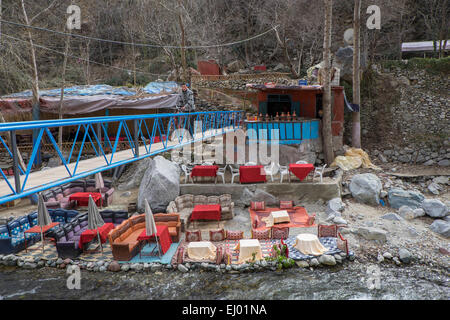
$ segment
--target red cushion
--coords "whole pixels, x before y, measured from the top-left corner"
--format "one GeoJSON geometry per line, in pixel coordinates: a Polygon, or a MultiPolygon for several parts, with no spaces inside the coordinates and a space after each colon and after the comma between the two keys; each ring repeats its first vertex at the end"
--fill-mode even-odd
{"type": "Polygon", "coordinates": [[[292,209],[293,207],[293,201],[280,201],[280,209],[292,209]]]}
{"type": "Polygon", "coordinates": [[[216,242],[220,241],[224,241],[226,237],[224,229],[221,229],[217,230],[210,230],[209,233],[210,237],[210,241],[216,242]]]}
{"type": "Polygon", "coordinates": [[[255,211],[261,211],[265,210],[265,202],[263,201],[261,202],[251,202],[251,209],[255,211]]]}
{"type": "Polygon", "coordinates": [[[271,235],[271,231],[270,229],[260,230],[254,230],[253,228],[252,233],[252,239],[257,239],[261,240],[266,239],[270,239],[271,235]]]}
{"type": "Polygon", "coordinates": [[[244,232],[242,231],[228,231],[227,229],[226,234],[226,239],[231,240],[238,240],[243,239],[244,235],[244,232]]]}
{"type": "Polygon", "coordinates": [[[287,239],[289,236],[289,228],[287,227],[283,228],[272,228],[272,239],[287,239]]]}
{"type": "Polygon", "coordinates": [[[197,231],[186,231],[186,242],[189,242],[202,241],[201,232],[200,230],[195,230],[197,231]]]}

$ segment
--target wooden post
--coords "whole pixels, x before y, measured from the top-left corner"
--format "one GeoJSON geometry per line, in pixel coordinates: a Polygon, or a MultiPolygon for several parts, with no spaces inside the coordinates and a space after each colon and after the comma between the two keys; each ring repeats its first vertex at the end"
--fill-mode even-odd
{"type": "Polygon", "coordinates": [[[334,159],[331,119],[332,106],[331,95],[331,45],[332,23],[332,8],[333,4],[332,0],[325,0],[325,19],[324,42],[324,50],[323,54],[324,58],[324,65],[323,72],[324,76],[323,95],[323,141],[325,160],[327,164],[331,164],[334,159]]]}

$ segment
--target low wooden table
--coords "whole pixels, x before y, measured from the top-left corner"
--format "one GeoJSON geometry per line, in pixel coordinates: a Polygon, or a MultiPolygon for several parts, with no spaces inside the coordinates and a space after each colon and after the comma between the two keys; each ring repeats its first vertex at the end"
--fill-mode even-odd
{"type": "Polygon", "coordinates": [[[102,206],[102,197],[101,193],[93,192],[79,192],[73,194],[69,196],[69,200],[71,201],[75,201],[77,202],[77,206],[80,206],[87,207],[89,202],[89,196],[93,196],[92,197],[97,206],[103,207],[102,206]]]}
{"type": "Polygon", "coordinates": [[[191,259],[196,260],[202,261],[203,260],[214,260],[216,259],[217,249],[211,242],[207,241],[199,241],[197,242],[190,242],[187,248],[188,257],[191,259]]]}
{"type": "Polygon", "coordinates": [[[323,246],[320,242],[317,236],[313,234],[301,234],[297,235],[294,247],[302,253],[306,255],[310,255],[317,256],[321,255],[328,251],[328,249],[323,246]]]}
{"type": "Polygon", "coordinates": [[[282,211],[275,211],[271,212],[271,215],[273,219],[273,224],[284,223],[289,223],[291,222],[290,217],[288,211],[284,210],[282,211]]]}
{"type": "Polygon", "coordinates": [[[255,239],[242,239],[241,241],[240,239],[238,244],[235,248],[235,250],[239,250],[239,254],[238,263],[243,263],[249,261],[253,261],[253,254],[255,254],[255,261],[257,260],[261,260],[262,258],[262,253],[261,246],[259,240],[255,239]]]}
{"type": "Polygon", "coordinates": [[[195,206],[190,218],[191,221],[200,220],[217,220],[218,222],[218,226],[220,226],[221,214],[221,206],[217,204],[218,205],[197,205],[195,206]]]}
{"type": "Polygon", "coordinates": [[[53,228],[58,225],[59,225],[59,222],[54,222],[44,227],[43,226],[41,231],[41,226],[37,226],[37,225],[25,231],[24,232],[24,238],[25,252],[28,252],[28,250],[41,250],[39,249],[28,249],[27,246],[27,241],[26,234],[30,234],[35,233],[39,234],[42,232],[43,234],[43,238],[44,244],[46,239],[45,237],[45,233],[49,230],[53,228]]]}

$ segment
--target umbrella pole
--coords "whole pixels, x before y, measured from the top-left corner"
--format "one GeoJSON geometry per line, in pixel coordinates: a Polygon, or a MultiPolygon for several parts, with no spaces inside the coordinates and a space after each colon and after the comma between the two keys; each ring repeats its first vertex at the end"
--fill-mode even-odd
{"type": "Polygon", "coordinates": [[[41,238],[42,246],[43,254],[45,250],[44,246],[44,243],[43,230],[41,225],[40,229],[41,227],[41,238]]]}
{"type": "Polygon", "coordinates": [[[97,227],[97,232],[98,240],[100,245],[101,251],[103,254],[103,249],[99,233],[98,229],[97,227]]]}
{"type": "Polygon", "coordinates": [[[160,259],[161,257],[161,253],[159,244],[158,240],[158,236],[156,233],[155,237],[157,245],[159,256],[160,259]]]}

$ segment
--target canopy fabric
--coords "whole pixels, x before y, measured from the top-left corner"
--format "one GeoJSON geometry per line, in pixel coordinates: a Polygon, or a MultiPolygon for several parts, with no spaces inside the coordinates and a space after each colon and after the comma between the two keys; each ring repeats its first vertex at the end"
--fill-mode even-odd
{"type": "Polygon", "coordinates": [[[90,230],[99,228],[105,224],[99,212],[98,208],[93,199],[90,195],[89,197],[88,212],[88,229],[90,230]]]}
{"type": "MultiPolygon", "coordinates": [[[[156,96],[134,99],[122,99],[106,96],[84,97],[71,97],[64,100],[62,109],[62,113],[68,115],[84,114],[98,111],[106,109],[130,109],[143,110],[150,109],[175,108],[180,97],[178,94],[173,94],[169,95],[156,96]]],[[[44,112],[58,114],[60,101],[59,98],[46,98],[41,100],[41,111],[44,112]]]]}
{"type": "Polygon", "coordinates": [[[148,202],[146,198],[145,200],[145,219],[146,235],[148,236],[152,236],[157,234],[157,230],[153,214],[148,202]]]}
{"type": "Polygon", "coordinates": [[[44,227],[51,224],[52,222],[51,218],[47,209],[45,205],[43,197],[41,193],[39,193],[38,202],[38,221],[37,225],[41,227],[44,227]]]}

